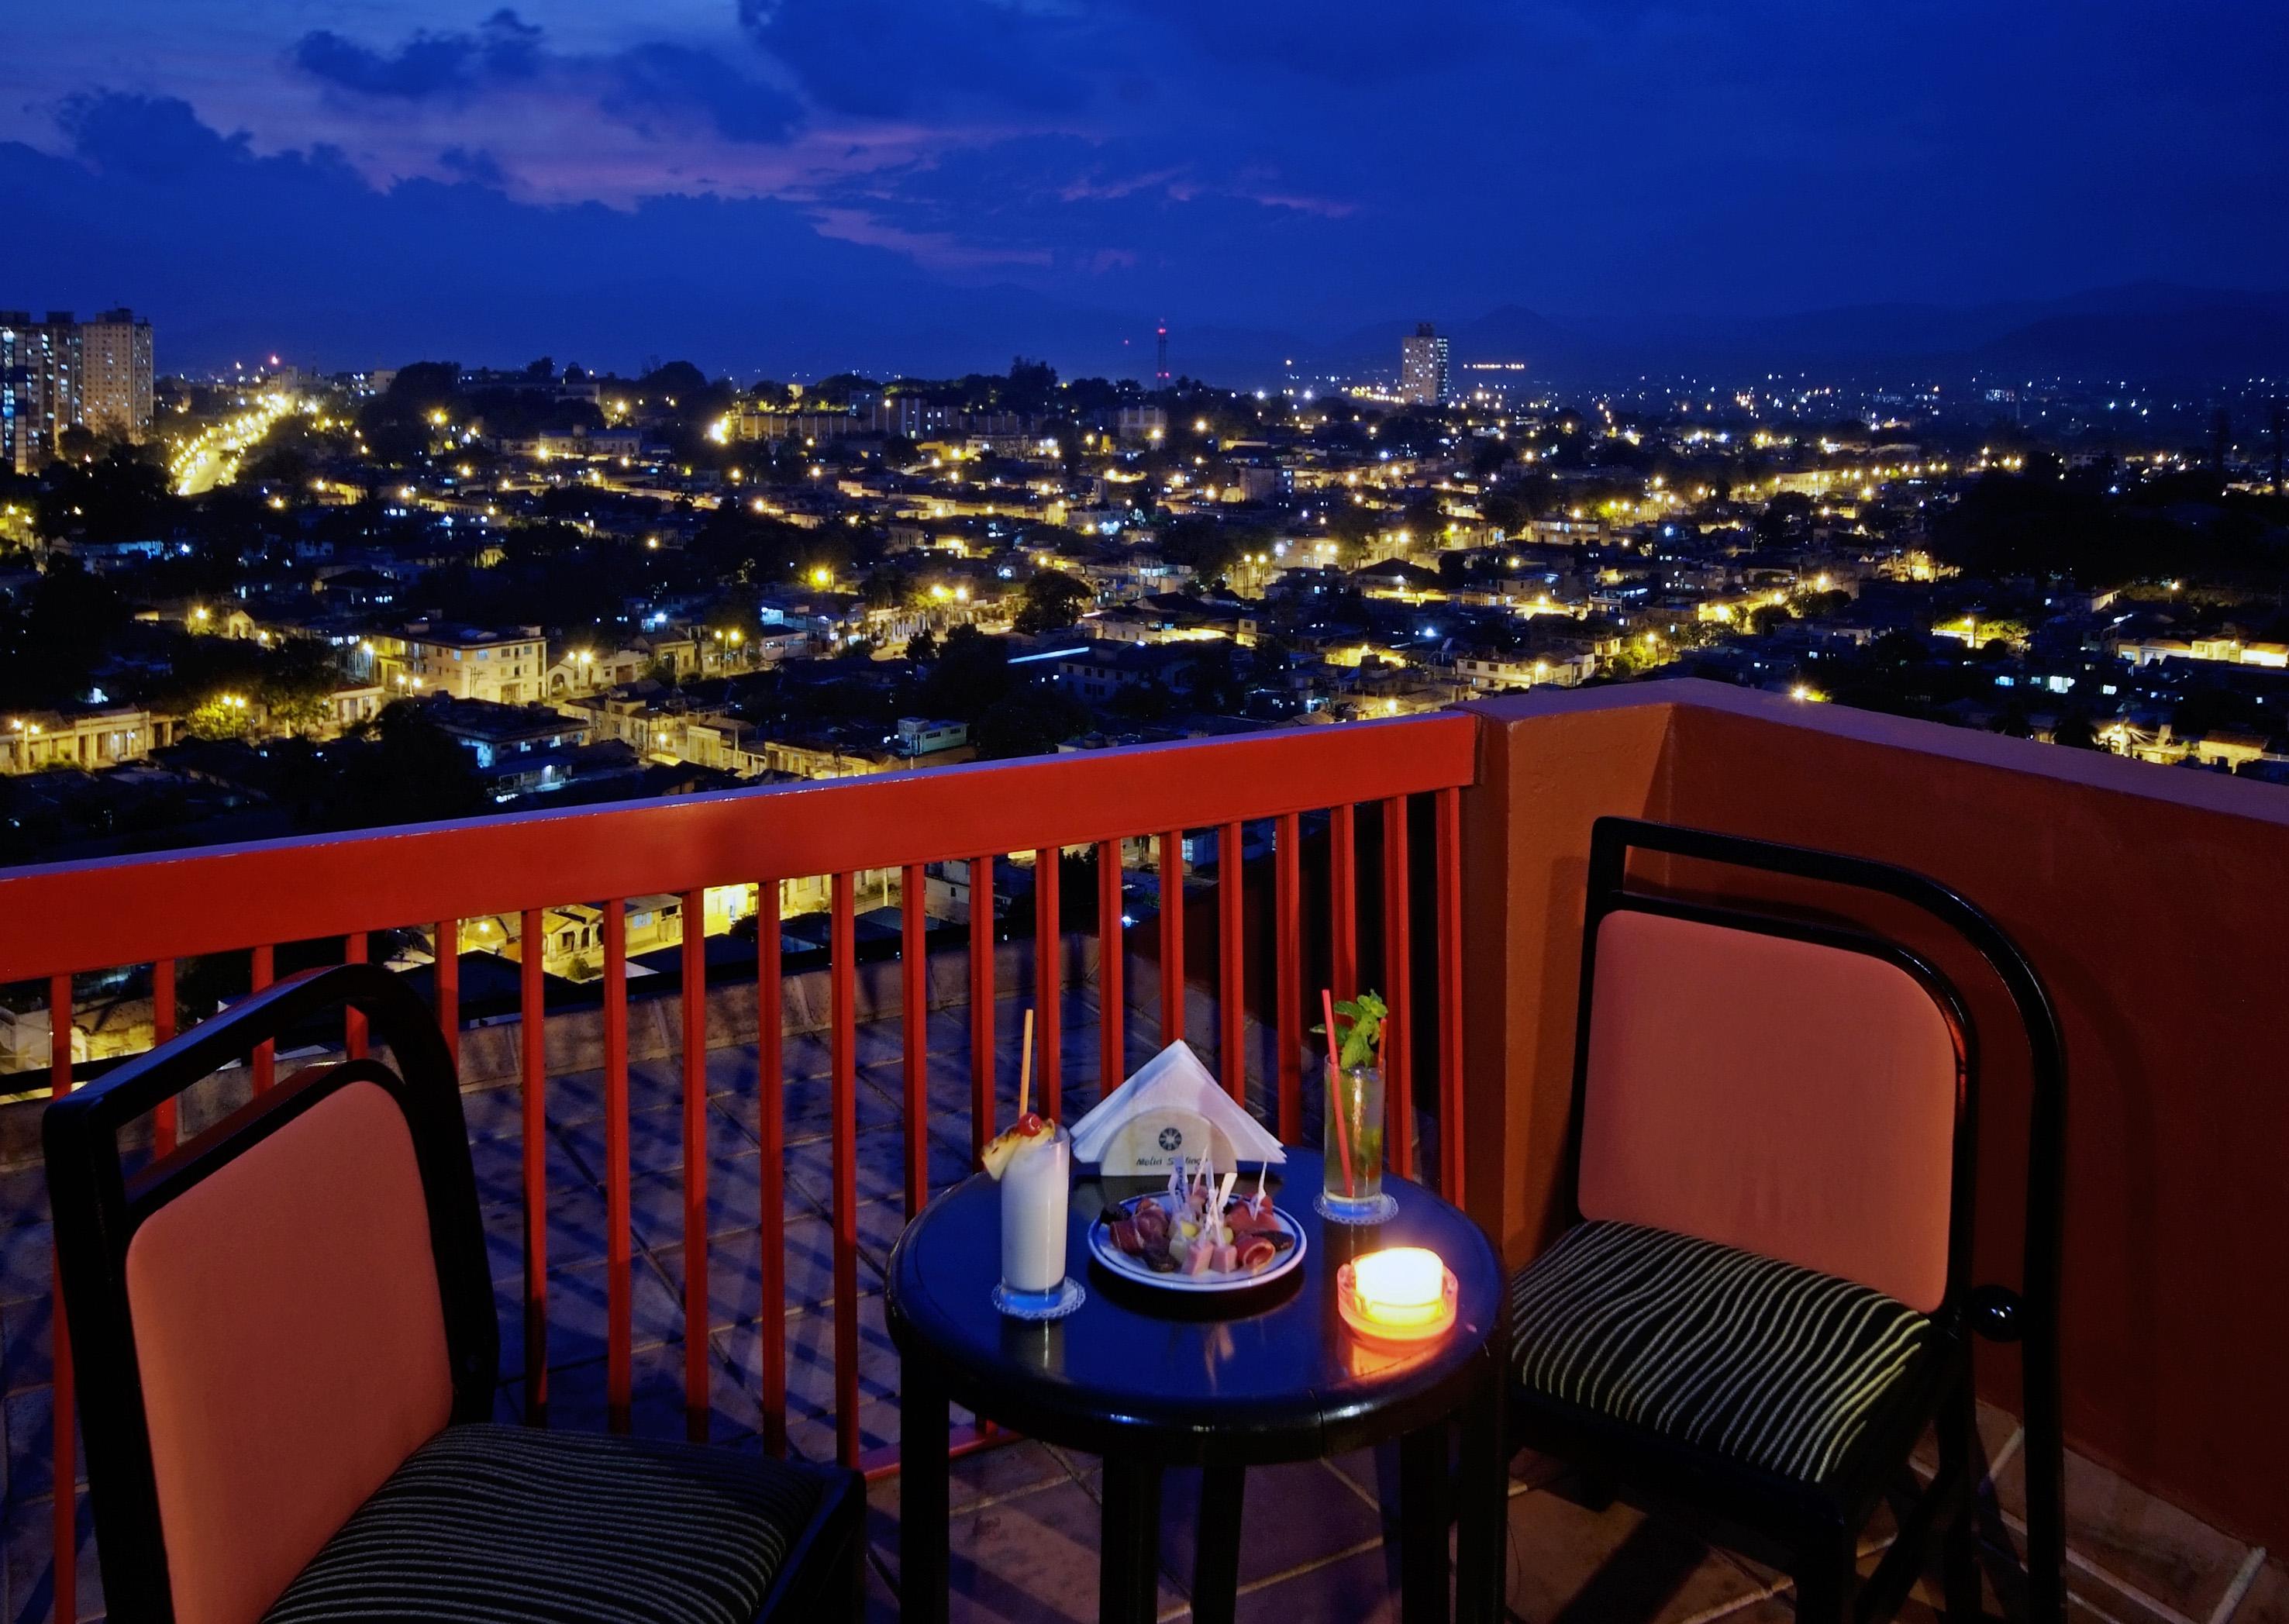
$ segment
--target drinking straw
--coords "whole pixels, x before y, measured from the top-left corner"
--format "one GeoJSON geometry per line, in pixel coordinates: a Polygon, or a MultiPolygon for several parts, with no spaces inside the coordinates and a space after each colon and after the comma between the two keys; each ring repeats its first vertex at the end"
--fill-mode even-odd
{"type": "MultiPolygon", "coordinates": [[[[1407,1107],[1405,1103],[1395,1099],[1389,1090],[1390,1074],[1386,1062],[1387,1042],[1389,1023],[1387,1020],[1378,1026],[1376,1047],[1376,1067],[1384,1076],[1386,1086],[1385,1107],[1387,1120],[1394,1108],[1404,1111],[1407,1107]]],[[[1385,1146],[1387,1166],[1392,1142],[1386,1136],[1385,1146]]]]}
{"type": "Polygon", "coordinates": [[[1343,1166],[1344,1192],[1347,1198],[1354,1195],[1352,1159],[1339,1082],[1336,1025],[1331,991],[1323,988],[1322,995],[1325,1028],[1328,1041],[1328,1072],[1331,1108],[1334,1111],[1338,1155],[1343,1166]]]}
{"type": "Polygon", "coordinates": [[[1028,1111],[1030,1089],[1030,1071],[1033,1055],[1034,1013],[1030,1007],[1025,1013],[1021,1067],[1020,1087],[1017,1105],[1017,1116],[1021,1123],[1028,1111]]]}

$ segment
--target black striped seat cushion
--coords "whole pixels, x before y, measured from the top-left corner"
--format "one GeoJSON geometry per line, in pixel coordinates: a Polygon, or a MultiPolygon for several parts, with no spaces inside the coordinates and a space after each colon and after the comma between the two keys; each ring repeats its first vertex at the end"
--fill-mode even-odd
{"type": "Polygon", "coordinates": [[[1811,1484],[1824,1483],[1900,1383],[1931,1331],[1926,1317],[1872,1289],[1804,1268],[1690,1237],[1617,1222],[1582,1222],[1512,1280],[1513,1366],[1527,1389],[1703,1446],[1754,1466],[1811,1484]]]}
{"type": "Polygon", "coordinates": [[[778,1462],[709,1448],[602,1435],[475,1423],[447,1429],[409,1458],[345,1524],[266,1614],[267,1624],[315,1624],[321,1620],[441,1620],[490,1624],[751,1624],[792,1545],[819,1505],[818,1481],[778,1462]]]}

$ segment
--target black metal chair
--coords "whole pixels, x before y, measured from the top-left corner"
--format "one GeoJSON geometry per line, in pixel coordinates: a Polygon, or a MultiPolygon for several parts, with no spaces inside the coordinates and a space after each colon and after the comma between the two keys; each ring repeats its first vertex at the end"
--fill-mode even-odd
{"type": "Polygon", "coordinates": [[[1722,1541],[1791,1573],[1799,1620],[1888,1618],[1904,1600],[1938,1532],[1949,1618],[1978,1618],[1982,1606],[1974,1501],[1981,1461],[1970,1357],[1974,1333],[2022,1344],[2026,1485],[2025,1612],[2039,1624],[2062,1620],[2065,1604],[2058,1325],[2063,1098],[2063,1045],[2047,994],[2023,954],[1987,915],[1927,877],[1862,859],[1632,820],[1603,818],[1593,828],[1574,1087],[1572,1164],[1577,1222],[1512,1280],[1513,1436],[1650,1509],[1687,1514],[1722,1541]],[[1890,940],[1764,904],[1714,904],[1631,888],[1631,851],[1754,871],[1910,904],[1961,938],[2008,992],[2033,1078],[2021,1289],[1974,1281],[1973,1238],[1980,1047],[1962,999],[1933,966],[1890,940]],[[1857,1571],[1860,1532],[1894,1492],[1899,1538],[1864,1582],[1857,1571]],[[1940,1458],[1930,1483],[1913,1493],[1910,1452],[1935,1425],[1940,1458]]]}
{"type": "Polygon", "coordinates": [[[48,1172],[108,1607],[114,1619],[189,1624],[382,1619],[707,1624],[857,1617],[862,1610],[864,1485],[856,1474],[684,1445],[494,1424],[498,1334],[459,1088],[443,1039],[425,1005],[386,969],[348,964],[283,981],[49,1107],[44,1125],[48,1172]],[[339,1005],[363,1011],[395,1066],[367,1057],[304,1069],[132,1174],[122,1163],[128,1126],[264,1041],[339,1005]]]}

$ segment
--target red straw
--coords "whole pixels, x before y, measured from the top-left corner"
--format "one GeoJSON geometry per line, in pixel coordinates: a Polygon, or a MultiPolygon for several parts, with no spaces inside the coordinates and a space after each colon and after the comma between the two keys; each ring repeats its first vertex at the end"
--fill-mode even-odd
{"type": "Polygon", "coordinates": [[[1328,1075],[1338,1152],[1343,1166],[1344,1193],[1347,1198],[1353,1196],[1353,1174],[1339,1082],[1336,1025],[1331,991],[1324,987],[1322,994],[1325,1028],[1328,1042],[1328,1075]]]}

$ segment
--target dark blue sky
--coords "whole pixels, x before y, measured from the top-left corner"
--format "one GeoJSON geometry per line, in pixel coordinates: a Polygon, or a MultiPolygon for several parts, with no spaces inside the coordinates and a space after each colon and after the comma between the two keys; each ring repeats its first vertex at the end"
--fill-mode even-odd
{"type": "Polygon", "coordinates": [[[603,366],[682,354],[728,370],[1001,365],[1017,346],[1087,370],[1137,370],[1153,315],[1211,352],[1240,329],[1320,341],[1368,322],[1424,317],[1458,322],[1504,305],[1604,322],[1906,300],[1960,304],[2051,296],[2148,277],[2229,289],[2289,284],[2289,11],[2278,4],[2100,0],[542,0],[318,4],[307,0],[76,0],[18,10],[0,110],[0,305],[137,305],[160,322],[162,365],[213,362],[278,347],[331,367],[435,354],[515,362],[542,351],[603,366]]]}

